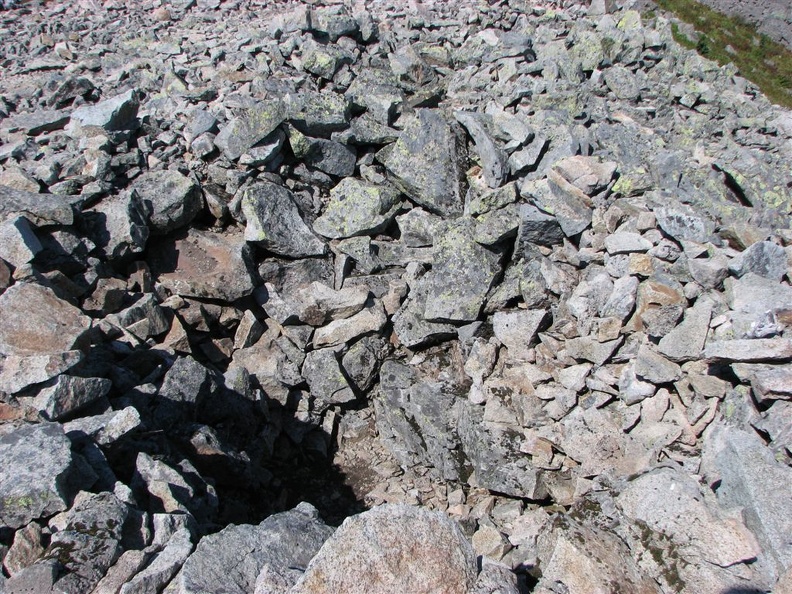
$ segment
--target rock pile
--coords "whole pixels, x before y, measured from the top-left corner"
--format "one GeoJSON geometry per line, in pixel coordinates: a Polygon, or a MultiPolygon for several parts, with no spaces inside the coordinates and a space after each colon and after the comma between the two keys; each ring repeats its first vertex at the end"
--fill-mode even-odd
{"type": "Polygon", "coordinates": [[[414,3],[401,9],[380,1],[323,5],[221,0],[128,3],[52,3],[0,13],[3,76],[0,91],[0,592],[135,593],[252,592],[678,592],[781,591],[792,586],[792,499],[792,285],[792,115],[771,105],[731,67],[719,67],[672,42],[670,22],[609,2],[414,3]]]}

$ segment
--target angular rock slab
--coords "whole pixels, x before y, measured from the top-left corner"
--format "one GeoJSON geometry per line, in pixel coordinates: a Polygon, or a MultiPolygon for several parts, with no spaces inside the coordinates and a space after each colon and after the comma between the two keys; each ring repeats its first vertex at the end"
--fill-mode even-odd
{"type": "Polygon", "coordinates": [[[456,133],[438,110],[418,109],[416,117],[408,123],[396,143],[380,151],[376,156],[393,176],[393,180],[400,189],[418,204],[437,214],[449,216],[461,214],[463,209],[463,196],[460,182],[462,178],[461,164],[462,156],[458,147],[460,143],[456,133]]]}
{"type": "Polygon", "coordinates": [[[236,160],[248,150],[275,130],[284,120],[286,116],[286,108],[281,100],[260,102],[229,122],[219,133],[214,140],[215,144],[225,155],[230,160],[236,160]]]}
{"type": "Polygon", "coordinates": [[[433,269],[420,281],[427,285],[429,291],[424,315],[425,319],[435,321],[473,321],[477,318],[496,275],[500,272],[500,253],[484,247],[473,241],[473,230],[470,222],[460,222],[449,226],[440,237],[436,237],[433,252],[434,260],[433,269]]]}
{"type": "Polygon", "coordinates": [[[203,204],[200,187],[190,179],[177,171],[149,171],[136,179],[133,185],[149,211],[149,228],[153,234],[164,234],[186,225],[201,211],[203,204]]]}
{"type": "Polygon", "coordinates": [[[68,508],[67,481],[72,462],[71,444],[58,423],[42,423],[35,425],[26,425],[15,429],[5,428],[0,438],[0,527],[17,529],[36,519],[47,517],[68,508]]]}
{"type": "Polygon", "coordinates": [[[383,230],[391,221],[400,207],[399,192],[387,185],[378,185],[347,177],[330,191],[330,202],[322,215],[313,224],[314,231],[325,237],[337,239],[367,234],[374,234],[383,230]]]}
{"type": "Polygon", "coordinates": [[[303,220],[290,191],[282,186],[269,182],[259,182],[246,189],[242,199],[242,210],[246,219],[245,240],[257,244],[274,253],[289,257],[302,257],[324,255],[327,247],[310,229],[303,220]]]}
{"type": "Polygon", "coordinates": [[[305,574],[291,590],[291,594],[318,594],[343,592],[347,594],[381,594],[397,592],[409,592],[415,594],[442,592],[449,594],[466,594],[476,580],[476,558],[472,548],[456,523],[441,513],[404,505],[384,505],[347,519],[322,547],[306,570],[305,574]]]}
{"type": "Polygon", "coordinates": [[[93,105],[85,105],[74,110],[71,114],[71,120],[69,128],[73,134],[81,127],[96,126],[108,131],[128,130],[137,126],[137,115],[140,104],[140,96],[137,90],[132,89],[126,92],[93,105]]]}
{"type": "Polygon", "coordinates": [[[704,451],[703,464],[715,473],[708,482],[720,481],[716,491],[719,502],[726,507],[738,507],[743,509],[743,517],[746,525],[752,531],[762,548],[763,556],[768,557],[778,576],[792,569],[792,544],[789,537],[792,532],[792,503],[789,496],[789,486],[792,479],[792,469],[774,459],[772,451],[766,447],[758,435],[730,427],[717,427],[710,436],[704,451]]]}
{"type": "Polygon", "coordinates": [[[151,266],[154,273],[159,275],[161,285],[178,295],[234,301],[252,293],[254,288],[250,250],[241,233],[227,232],[221,234],[192,228],[180,239],[170,237],[153,245],[151,266]]]}
{"type": "Polygon", "coordinates": [[[414,368],[389,359],[382,365],[380,391],[381,397],[373,400],[377,414],[377,428],[383,442],[400,463],[408,467],[420,464],[432,466],[447,480],[459,480],[468,473],[458,437],[453,429],[456,397],[439,382],[420,377],[414,368]]]}
{"type": "Polygon", "coordinates": [[[325,525],[319,518],[317,510],[307,503],[302,503],[292,510],[271,516],[258,525],[232,525],[215,534],[203,537],[193,553],[187,560],[172,584],[173,591],[179,594],[202,594],[206,592],[223,592],[227,594],[250,594],[254,592],[284,592],[298,580],[303,570],[333,532],[332,528],[325,525]]]}
{"type": "Polygon", "coordinates": [[[32,283],[18,283],[5,291],[0,298],[0,354],[9,355],[30,356],[65,353],[79,347],[91,327],[91,320],[75,307],[57,297],[51,289],[32,283]]]}
{"type": "Polygon", "coordinates": [[[74,206],[83,200],[78,196],[66,196],[54,194],[40,194],[0,185],[0,219],[5,219],[17,214],[22,214],[32,223],[37,226],[54,224],[71,225],[74,221],[74,206]]]}

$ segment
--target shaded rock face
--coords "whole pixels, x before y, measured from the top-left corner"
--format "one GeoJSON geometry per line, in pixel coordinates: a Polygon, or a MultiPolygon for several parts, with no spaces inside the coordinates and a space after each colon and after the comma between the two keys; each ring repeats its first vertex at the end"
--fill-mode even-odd
{"type": "Polygon", "coordinates": [[[390,4],[371,0],[354,4],[213,0],[124,3],[29,2],[0,14],[0,562],[0,591],[84,594],[349,592],[584,593],[595,591],[670,593],[784,591],[792,578],[788,486],[792,451],[791,120],[738,75],[674,44],[671,21],[659,13],[639,14],[632,1],[390,4]]]}

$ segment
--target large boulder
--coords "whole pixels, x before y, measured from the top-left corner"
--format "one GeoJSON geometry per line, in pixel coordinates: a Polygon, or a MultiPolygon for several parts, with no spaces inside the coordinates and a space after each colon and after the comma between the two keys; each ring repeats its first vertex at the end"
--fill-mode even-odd
{"type": "Polygon", "coordinates": [[[404,505],[384,505],[348,519],[326,542],[308,566],[304,575],[291,590],[290,594],[318,594],[343,592],[347,594],[383,594],[392,592],[466,594],[476,580],[476,559],[472,547],[456,523],[442,513],[404,505]]]}

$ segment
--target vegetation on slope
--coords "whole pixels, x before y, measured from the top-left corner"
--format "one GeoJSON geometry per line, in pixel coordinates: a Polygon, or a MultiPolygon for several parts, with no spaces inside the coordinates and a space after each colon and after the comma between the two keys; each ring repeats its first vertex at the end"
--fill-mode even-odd
{"type": "Polygon", "coordinates": [[[694,26],[701,34],[698,40],[691,40],[674,25],[673,31],[675,39],[683,46],[697,50],[700,54],[721,64],[733,62],[744,77],[756,84],[771,101],[792,109],[792,52],[784,46],[757,32],[755,27],[738,18],[722,14],[694,0],[656,0],[657,5],[662,9],[672,12],[680,19],[694,26]]]}

